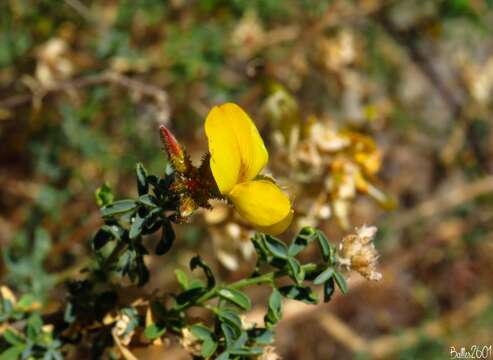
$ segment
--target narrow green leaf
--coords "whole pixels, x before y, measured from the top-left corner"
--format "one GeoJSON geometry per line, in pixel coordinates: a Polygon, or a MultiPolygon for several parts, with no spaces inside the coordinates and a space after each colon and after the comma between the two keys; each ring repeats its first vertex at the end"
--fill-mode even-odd
{"type": "Polygon", "coordinates": [[[134,239],[141,235],[141,234],[145,220],[145,216],[143,216],[139,213],[142,211],[138,211],[134,219],[130,228],[129,235],[129,239],[134,239]]]}
{"type": "Polygon", "coordinates": [[[224,321],[231,325],[238,335],[241,331],[242,324],[239,316],[237,313],[230,309],[221,309],[218,314],[219,319],[223,322],[224,321]]]}
{"type": "Polygon", "coordinates": [[[223,298],[233,303],[243,309],[247,311],[251,309],[251,301],[247,295],[240,291],[232,288],[224,288],[219,290],[218,294],[223,298]]]}
{"type": "Polygon", "coordinates": [[[175,233],[170,221],[166,219],[164,220],[162,227],[162,234],[160,240],[157,245],[155,251],[157,255],[162,255],[168,252],[171,248],[174,242],[175,238],[175,233]]]}
{"type": "Polygon", "coordinates": [[[209,358],[214,354],[217,349],[218,345],[216,341],[212,338],[208,338],[210,339],[205,340],[202,345],[201,354],[205,359],[209,358]]]}
{"type": "Polygon", "coordinates": [[[32,304],[34,303],[36,299],[35,298],[32,294],[24,294],[17,303],[16,306],[16,308],[21,310],[24,311],[25,311],[31,308],[32,304]]]}
{"type": "Polygon", "coordinates": [[[24,344],[24,338],[21,336],[15,333],[11,330],[10,329],[6,329],[2,334],[5,340],[9,343],[13,345],[20,345],[24,344]]]}
{"type": "Polygon", "coordinates": [[[324,301],[325,303],[329,302],[334,292],[335,288],[334,281],[334,277],[330,277],[324,284],[324,301]]]}
{"type": "Polygon", "coordinates": [[[200,324],[195,324],[190,327],[190,329],[191,333],[197,338],[203,341],[208,340],[206,339],[212,338],[212,332],[206,327],[200,324]]]}
{"type": "Polygon", "coordinates": [[[316,277],[313,282],[315,286],[316,285],[319,285],[325,282],[334,275],[334,268],[330,266],[316,277]]]}
{"type": "Polygon", "coordinates": [[[243,348],[248,340],[248,335],[246,331],[242,331],[240,335],[235,341],[232,345],[233,350],[234,349],[238,349],[243,348]]]}
{"type": "Polygon", "coordinates": [[[120,200],[107,205],[100,209],[101,215],[106,218],[122,214],[127,213],[133,210],[137,207],[137,203],[135,201],[131,200],[120,200]]]}
{"type": "Polygon", "coordinates": [[[9,348],[0,354],[0,360],[11,360],[18,359],[20,358],[22,353],[24,352],[25,348],[22,344],[17,346],[13,346],[9,348]]]}
{"type": "Polygon", "coordinates": [[[226,344],[226,347],[227,349],[232,347],[234,342],[235,337],[236,337],[234,329],[228,324],[224,322],[220,326],[224,336],[226,344]]]}
{"type": "Polygon", "coordinates": [[[282,296],[280,292],[275,287],[272,293],[269,298],[268,309],[267,313],[264,318],[264,322],[265,322],[267,327],[270,327],[274,325],[281,319],[282,315],[282,296]]]}
{"type": "Polygon", "coordinates": [[[113,233],[106,231],[103,226],[102,228],[98,230],[93,239],[92,243],[94,250],[98,251],[99,250],[110,241],[114,239],[113,233]]]}
{"type": "Polygon", "coordinates": [[[191,288],[177,295],[175,299],[178,305],[182,305],[191,302],[195,300],[205,293],[206,289],[202,287],[194,287],[196,288],[191,288]]]}
{"type": "Polygon", "coordinates": [[[35,342],[38,336],[42,331],[43,322],[39,314],[35,313],[33,313],[29,318],[27,322],[27,330],[26,332],[28,337],[31,341],[35,342]]]}
{"type": "Polygon", "coordinates": [[[292,285],[279,288],[280,293],[285,297],[296,300],[301,301],[308,304],[318,304],[318,297],[317,293],[313,291],[310,287],[299,286],[295,285],[292,285]]]}
{"type": "Polygon", "coordinates": [[[188,277],[186,273],[180,269],[175,269],[175,275],[179,284],[183,290],[187,290],[189,287],[189,281],[188,277]]]}
{"type": "Polygon", "coordinates": [[[314,228],[309,226],[302,228],[298,234],[289,247],[289,256],[293,257],[297,255],[313,241],[316,237],[316,232],[314,228]]]}
{"type": "Polygon", "coordinates": [[[283,259],[286,259],[288,256],[288,250],[287,246],[283,242],[276,238],[269,235],[265,235],[264,242],[268,251],[270,252],[272,256],[283,259]]]}
{"type": "Polygon", "coordinates": [[[348,286],[346,281],[343,275],[340,273],[336,271],[334,273],[334,278],[337,285],[343,294],[346,294],[348,291],[348,286]]]}
{"type": "Polygon", "coordinates": [[[300,263],[295,258],[289,257],[288,256],[287,261],[290,271],[291,276],[299,286],[303,282],[305,275],[305,273],[301,267],[300,263]]]}
{"type": "Polygon", "coordinates": [[[142,163],[137,163],[136,168],[137,186],[139,195],[142,195],[147,194],[149,187],[147,180],[147,171],[144,167],[142,163]]]}
{"type": "Polygon", "coordinates": [[[331,249],[330,244],[328,240],[323,232],[319,230],[317,230],[317,237],[322,253],[323,258],[326,262],[330,260],[331,258],[331,249]]]}
{"type": "Polygon", "coordinates": [[[274,332],[270,330],[263,328],[256,328],[248,330],[249,337],[254,340],[257,344],[262,345],[268,345],[273,343],[274,341],[274,332]]]}
{"type": "Polygon", "coordinates": [[[153,196],[149,194],[147,194],[140,196],[138,199],[139,203],[140,203],[148,207],[153,208],[157,207],[157,199],[153,196]]]}

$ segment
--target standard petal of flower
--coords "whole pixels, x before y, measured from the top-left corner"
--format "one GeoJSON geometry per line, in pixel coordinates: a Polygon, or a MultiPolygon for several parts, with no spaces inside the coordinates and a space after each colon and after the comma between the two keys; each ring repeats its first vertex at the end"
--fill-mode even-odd
{"type": "Polygon", "coordinates": [[[220,106],[214,107],[210,112],[205,123],[205,130],[209,143],[209,150],[211,154],[211,170],[222,194],[228,193],[236,183],[252,180],[259,173],[268,161],[268,154],[262,139],[259,134],[253,122],[245,112],[238,106],[232,103],[227,103],[220,106]]]}
{"type": "Polygon", "coordinates": [[[277,235],[282,233],[288,228],[291,223],[293,218],[294,212],[292,209],[284,219],[277,223],[273,225],[265,227],[257,226],[256,228],[258,231],[272,235],[277,235]]]}
{"type": "Polygon", "coordinates": [[[291,210],[291,205],[288,198],[277,185],[270,181],[266,180],[256,180],[242,183],[235,186],[229,194],[229,197],[242,217],[256,227],[268,227],[278,223],[285,219],[291,210]]]}

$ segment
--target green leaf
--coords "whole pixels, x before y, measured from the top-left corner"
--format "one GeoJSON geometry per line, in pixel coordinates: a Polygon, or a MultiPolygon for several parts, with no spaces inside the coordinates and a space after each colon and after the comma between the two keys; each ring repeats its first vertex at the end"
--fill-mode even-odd
{"type": "Polygon", "coordinates": [[[324,284],[324,301],[325,303],[329,302],[334,292],[335,288],[334,281],[334,277],[330,277],[324,284]]]}
{"type": "Polygon", "coordinates": [[[273,343],[274,341],[274,332],[270,330],[263,328],[256,328],[248,330],[249,337],[254,340],[256,344],[263,345],[268,345],[273,343]]]}
{"type": "Polygon", "coordinates": [[[132,200],[120,200],[107,205],[100,209],[101,215],[105,218],[106,218],[130,212],[134,210],[137,206],[136,202],[132,200]]]}
{"type": "Polygon", "coordinates": [[[335,269],[331,266],[329,267],[318,275],[313,281],[314,285],[319,285],[325,282],[333,276],[335,269]]]}
{"type": "Polygon", "coordinates": [[[202,287],[194,287],[196,288],[191,288],[181,293],[176,296],[176,301],[178,305],[183,305],[192,302],[197,299],[206,292],[206,289],[202,287]]]}
{"type": "Polygon", "coordinates": [[[140,236],[142,231],[143,227],[146,217],[147,214],[143,215],[141,215],[141,211],[138,211],[136,215],[133,220],[129,233],[129,237],[130,239],[134,239],[140,236]]]}
{"type": "Polygon", "coordinates": [[[312,291],[310,287],[299,286],[295,285],[292,285],[279,288],[280,293],[285,297],[296,300],[301,301],[308,304],[318,304],[318,297],[317,293],[312,291]]]}
{"type": "Polygon", "coordinates": [[[300,264],[295,258],[289,257],[287,259],[288,268],[289,266],[291,276],[296,282],[299,286],[303,282],[305,275],[305,273],[300,264]]]}
{"type": "Polygon", "coordinates": [[[183,290],[187,290],[189,287],[189,281],[188,277],[186,273],[180,269],[175,269],[175,275],[179,284],[183,290]]]}
{"type": "Polygon", "coordinates": [[[164,221],[161,215],[163,210],[164,209],[158,208],[160,207],[155,207],[146,215],[144,225],[142,232],[142,234],[150,234],[154,233],[159,230],[162,226],[164,221]]]}
{"type": "Polygon", "coordinates": [[[113,237],[118,240],[121,240],[122,237],[125,232],[125,230],[121,227],[117,225],[109,225],[105,224],[100,228],[107,232],[112,234],[113,237]]]}
{"type": "Polygon", "coordinates": [[[201,351],[201,355],[205,358],[208,358],[213,355],[216,350],[218,345],[216,341],[214,340],[212,332],[206,327],[200,324],[196,324],[192,326],[191,325],[190,329],[194,337],[195,337],[203,342],[201,351]]]}
{"type": "Polygon", "coordinates": [[[240,335],[234,342],[230,348],[237,349],[243,348],[248,340],[248,335],[246,331],[242,331],[240,335]]]}
{"type": "Polygon", "coordinates": [[[194,337],[203,341],[208,340],[206,339],[212,338],[212,332],[206,327],[200,324],[195,324],[190,327],[190,330],[194,337]]]}
{"type": "Polygon", "coordinates": [[[329,242],[325,235],[322,231],[318,230],[317,231],[317,238],[322,252],[323,260],[327,262],[332,259],[331,258],[331,247],[329,242]]]}
{"type": "Polygon", "coordinates": [[[96,202],[99,207],[110,205],[113,201],[114,197],[112,193],[111,187],[106,183],[104,183],[101,187],[97,188],[95,192],[96,202]]]}
{"type": "Polygon", "coordinates": [[[24,294],[17,303],[16,306],[16,308],[22,311],[24,311],[30,309],[36,299],[35,298],[32,294],[24,294]]]}
{"type": "Polygon", "coordinates": [[[34,342],[42,331],[43,322],[41,317],[38,313],[33,313],[29,318],[27,322],[27,335],[30,340],[34,342]]]}
{"type": "Polygon", "coordinates": [[[276,238],[269,235],[265,235],[264,242],[268,251],[270,252],[272,256],[283,259],[286,259],[288,256],[288,250],[287,246],[283,242],[276,238]]]}
{"type": "Polygon", "coordinates": [[[147,194],[149,187],[147,180],[147,171],[144,167],[143,164],[139,162],[136,166],[136,171],[137,183],[138,191],[139,195],[142,195],[147,194]]]}
{"type": "Polygon", "coordinates": [[[140,203],[148,207],[153,208],[157,207],[157,199],[153,196],[149,194],[147,194],[140,196],[138,199],[139,203],[140,203]]]}
{"type": "Polygon", "coordinates": [[[20,345],[24,344],[24,338],[20,335],[17,334],[10,329],[6,329],[2,334],[5,340],[9,343],[13,345],[20,345]]]}
{"type": "Polygon", "coordinates": [[[190,267],[192,271],[196,268],[199,267],[203,270],[205,275],[207,279],[207,288],[213,288],[215,285],[215,279],[213,274],[208,265],[204,262],[203,261],[200,256],[196,255],[198,256],[193,257],[190,262],[190,267]]]}
{"type": "Polygon", "coordinates": [[[210,339],[205,340],[202,345],[201,354],[204,358],[210,358],[215,352],[218,346],[217,342],[212,338],[208,338],[210,339]]]}
{"type": "Polygon", "coordinates": [[[346,294],[348,291],[348,286],[346,281],[343,275],[340,273],[336,271],[334,273],[334,278],[337,285],[343,294],[346,294]]]}
{"type": "Polygon", "coordinates": [[[317,235],[315,229],[309,226],[302,228],[294,240],[291,244],[289,248],[289,256],[293,257],[297,255],[313,241],[317,235]]]}
{"type": "Polygon", "coordinates": [[[220,326],[224,336],[226,344],[226,348],[231,348],[233,345],[235,337],[236,337],[234,329],[228,324],[224,322],[220,326]]]}
{"type": "Polygon", "coordinates": [[[232,327],[236,332],[238,335],[241,331],[242,323],[240,318],[238,314],[234,311],[230,309],[221,309],[218,314],[218,316],[221,322],[225,322],[232,326],[232,327]]]}
{"type": "Polygon", "coordinates": [[[166,332],[166,328],[164,327],[161,328],[157,326],[157,325],[153,323],[146,327],[144,331],[144,334],[147,339],[152,340],[156,339],[162,336],[166,332]]]}
{"type": "Polygon", "coordinates": [[[243,309],[247,311],[251,309],[251,301],[247,295],[240,291],[232,288],[223,288],[218,291],[219,296],[233,303],[243,309]]]}
{"type": "Polygon", "coordinates": [[[280,292],[275,288],[274,288],[272,293],[269,298],[268,309],[267,313],[264,318],[264,321],[269,328],[277,323],[281,319],[282,315],[282,296],[280,292]]]}
{"type": "Polygon", "coordinates": [[[164,220],[162,227],[162,234],[160,240],[156,246],[155,253],[158,255],[162,255],[168,252],[171,248],[174,242],[175,238],[175,233],[170,221],[166,219],[164,220]]]}
{"type": "Polygon", "coordinates": [[[22,353],[24,352],[25,348],[24,346],[14,346],[9,348],[0,354],[0,360],[11,360],[18,359],[20,358],[22,353]]]}
{"type": "Polygon", "coordinates": [[[110,241],[114,239],[114,238],[113,234],[109,232],[105,229],[102,226],[102,228],[98,230],[93,239],[92,243],[94,250],[98,251],[99,250],[110,241]]]}

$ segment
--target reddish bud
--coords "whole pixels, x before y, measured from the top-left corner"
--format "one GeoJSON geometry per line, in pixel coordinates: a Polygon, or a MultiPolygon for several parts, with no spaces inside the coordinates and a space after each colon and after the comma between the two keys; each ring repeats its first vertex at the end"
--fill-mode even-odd
{"type": "Polygon", "coordinates": [[[185,153],[183,149],[174,136],[164,125],[161,125],[159,129],[160,129],[161,138],[164,144],[170,160],[173,166],[177,172],[182,173],[186,172],[186,157],[185,153]]]}

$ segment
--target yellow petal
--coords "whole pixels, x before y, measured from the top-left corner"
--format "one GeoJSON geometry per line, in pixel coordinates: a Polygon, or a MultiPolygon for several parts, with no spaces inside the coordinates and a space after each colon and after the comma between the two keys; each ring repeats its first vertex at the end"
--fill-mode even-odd
{"type": "Polygon", "coordinates": [[[228,195],[237,210],[242,217],[256,227],[268,227],[277,224],[286,218],[291,210],[291,205],[288,198],[275,183],[267,180],[255,180],[237,184],[228,195]]]}
{"type": "Polygon", "coordinates": [[[216,106],[209,112],[205,124],[205,131],[208,139],[211,156],[210,164],[212,172],[221,193],[226,194],[230,192],[236,184],[246,181],[252,180],[262,169],[268,161],[268,153],[255,125],[249,117],[238,105],[231,103],[227,103],[220,106],[216,106]]]}
{"type": "Polygon", "coordinates": [[[272,235],[277,235],[283,232],[288,228],[291,223],[293,218],[294,212],[293,210],[290,210],[288,214],[284,219],[277,223],[273,225],[266,227],[257,226],[256,228],[258,231],[272,235]]]}

